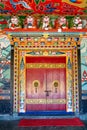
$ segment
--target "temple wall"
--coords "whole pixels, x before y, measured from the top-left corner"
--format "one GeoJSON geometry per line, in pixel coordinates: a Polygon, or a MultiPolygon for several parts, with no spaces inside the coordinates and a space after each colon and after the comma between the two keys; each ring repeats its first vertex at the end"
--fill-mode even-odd
{"type": "Polygon", "coordinates": [[[87,112],[87,37],[84,37],[81,42],[81,81],[82,95],[82,109],[83,113],[87,112]]]}
{"type": "Polygon", "coordinates": [[[5,35],[0,35],[0,113],[4,114],[12,112],[11,111],[11,100],[10,96],[11,84],[11,79],[10,81],[11,75],[10,76],[11,71],[11,65],[10,67],[11,59],[11,49],[10,42],[7,36],[5,35]]]}

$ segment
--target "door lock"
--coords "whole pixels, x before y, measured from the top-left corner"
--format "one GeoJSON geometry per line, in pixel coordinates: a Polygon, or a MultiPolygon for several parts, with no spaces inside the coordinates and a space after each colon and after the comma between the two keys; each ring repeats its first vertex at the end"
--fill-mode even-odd
{"type": "Polygon", "coordinates": [[[50,94],[51,90],[46,90],[43,92],[46,92],[46,96],[49,96],[49,92],[50,94]]]}

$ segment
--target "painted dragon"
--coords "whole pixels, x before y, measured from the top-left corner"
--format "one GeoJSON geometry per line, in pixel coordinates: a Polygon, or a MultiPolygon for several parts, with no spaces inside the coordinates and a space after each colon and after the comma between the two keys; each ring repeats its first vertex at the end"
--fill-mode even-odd
{"type": "Polygon", "coordinates": [[[32,9],[31,8],[25,1],[21,1],[21,0],[18,2],[14,2],[14,0],[10,0],[10,2],[14,9],[16,9],[16,6],[21,4],[22,6],[28,9],[32,9]]]}

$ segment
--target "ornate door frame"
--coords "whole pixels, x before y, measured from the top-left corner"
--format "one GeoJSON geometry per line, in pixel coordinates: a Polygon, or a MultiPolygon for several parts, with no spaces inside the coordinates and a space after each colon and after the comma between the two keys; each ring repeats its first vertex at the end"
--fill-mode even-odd
{"type": "MultiPolygon", "coordinates": [[[[26,112],[26,107],[25,102],[26,104],[25,93],[25,80],[23,79],[26,79],[25,74],[25,59],[26,53],[30,51],[30,52],[34,52],[37,53],[37,51],[42,51],[42,55],[49,55],[46,53],[50,51],[54,51],[54,50],[58,52],[58,51],[63,52],[65,53],[67,61],[66,66],[66,78],[67,76],[66,85],[66,111],[69,112],[75,112],[78,107],[79,107],[79,103],[76,102],[79,102],[78,95],[77,97],[78,89],[78,76],[77,65],[78,67],[77,60],[77,48],[73,49],[72,48],[72,47],[67,48],[69,49],[62,49],[62,50],[59,48],[58,47],[54,49],[52,48],[53,49],[48,48],[43,49],[39,48],[41,49],[35,48],[30,49],[25,46],[22,50],[22,46],[15,46],[14,49],[14,96],[15,94],[14,99],[14,111],[19,112],[26,112]],[[68,63],[69,57],[71,61],[71,65],[68,64],[68,63]],[[23,60],[22,64],[21,65],[22,58],[23,60]],[[71,68],[72,65],[72,70],[71,68]]],[[[32,55],[31,53],[30,55],[32,55]]],[[[33,56],[32,57],[33,59],[33,56]]]]}
{"type": "Polygon", "coordinates": [[[13,34],[9,36],[10,40],[11,43],[14,50],[14,70],[13,75],[14,79],[13,86],[14,93],[13,106],[13,112],[16,113],[25,113],[26,111],[26,107],[25,102],[26,104],[25,93],[25,80],[23,79],[26,79],[25,74],[25,59],[26,55],[34,57],[32,56],[62,56],[62,55],[66,56],[66,96],[66,112],[79,112],[79,95],[78,76],[78,45],[80,45],[80,39],[79,35],[75,36],[77,35],[72,34],[62,35],[62,34],[60,35],[57,33],[35,33],[28,32],[30,33],[23,32],[25,33],[18,32],[18,34],[15,33],[11,33],[13,34]],[[22,38],[19,37],[21,36],[22,38]],[[29,36],[29,40],[28,38],[29,36]],[[78,38],[79,37],[79,41],[78,38]],[[38,39],[40,40],[37,40],[38,39]]]}

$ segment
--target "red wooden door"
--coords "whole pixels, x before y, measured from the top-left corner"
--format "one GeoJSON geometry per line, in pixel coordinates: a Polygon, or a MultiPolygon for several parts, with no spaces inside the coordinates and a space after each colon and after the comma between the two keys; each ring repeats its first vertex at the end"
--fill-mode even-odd
{"type": "Polygon", "coordinates": [[[59,67],[59,68],[52,67],[54,68],[43,67],[43,66],[45,62],[47,66],[50,62],[52,64],[56,64],[57,62],[57,65],[61,63],[65,63],[66,61],[64,56],[61,61],[59,57],[56,58],[56,60],[50,57],[48,62],[48,59],[44,58],[44,60],[39,60],[38,62],[38,58],[32,59],[32,61],[30,57],[27,57],[26,62],[29,64],[33,64],[31,65],[35,67],[30,68],[28,67],[26,70],[26,111],[35,110],[65,110],[66,108],[66,104],[60,102],[64,99],[66,99],[66,70],[65,66],[64,68],[59,67]],[[36,67],[39,64],[37,63],[41,63],[42,67],[36,67]]]}

